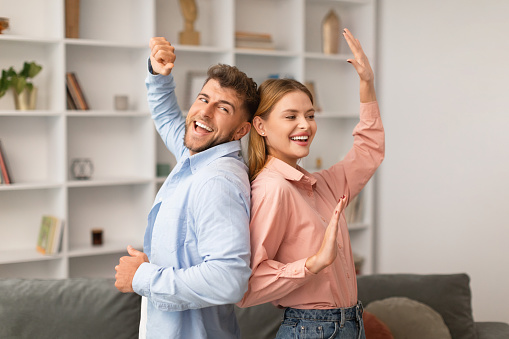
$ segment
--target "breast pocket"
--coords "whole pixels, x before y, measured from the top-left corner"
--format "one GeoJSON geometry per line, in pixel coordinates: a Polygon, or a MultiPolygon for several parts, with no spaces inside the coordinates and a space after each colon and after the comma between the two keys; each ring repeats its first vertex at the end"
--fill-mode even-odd
{"type": "Polygon", "coordinates": [[[185,212],[181,209],[168,206],[163,203],[160,208],[159,212],[156,219],[152,237],[152,251],[153,255],[157,253],[164,257],[157,255],[153,258],[158,258],[163,260],[169,260],[165,256],[166,254],[176,252],[184,243],[187,231],[187,221],[185,212]]]}

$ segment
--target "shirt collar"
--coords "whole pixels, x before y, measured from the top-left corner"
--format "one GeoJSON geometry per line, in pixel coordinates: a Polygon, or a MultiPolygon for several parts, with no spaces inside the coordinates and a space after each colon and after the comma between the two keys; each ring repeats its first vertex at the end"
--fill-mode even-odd
{"type": "Polygon", "coordinates": [[[307,183],[311,185],[315,184],[317,180],[314,176],[298,165],[296,168],[277,158],[269,155],[266,167],[269,169],[276,171],[282,175],[286,180],[307,183]]]}
{"type": "Polygon", "coordinates": [[[209,165],[213,161],[219,158],[226,156],[231,156],[239,160],[243,161],[241,153],[241,144],[240,140],[236,140],[221,144],[220,144],[203,151],[191,156],[189,154],[187,159],[189,159],[190,168],[193,173],[200,169],[209,165]]]}

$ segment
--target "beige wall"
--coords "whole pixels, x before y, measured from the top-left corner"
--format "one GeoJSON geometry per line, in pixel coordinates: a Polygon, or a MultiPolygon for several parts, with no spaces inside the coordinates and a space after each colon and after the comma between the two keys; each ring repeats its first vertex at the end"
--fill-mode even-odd
{"type": "Polygon", "coordinates": [[[378,272],[448,273],[465,272],[470,275],[473,294],[474,318],[479,321],[495,320],[509,322],[509,119],[508,99],[509,59],[509,2],[498,0],[431,0],[425,1],[381,0],[379,4],[378,94],[387,135],[386,159],[379,172],[378,217],[378,272]]]}

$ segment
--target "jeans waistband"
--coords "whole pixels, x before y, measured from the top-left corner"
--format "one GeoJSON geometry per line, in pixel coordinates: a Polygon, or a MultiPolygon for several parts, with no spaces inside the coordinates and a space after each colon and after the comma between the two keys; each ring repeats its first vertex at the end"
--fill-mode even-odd
{"type": "Polygon", "coordinates": [[[342,322],[350,320],[356,320],[362,317],[363,309],[362,303],[358,301],[357,305],[350,307],[346,308],[328,309],[304,309],[286,308],[284,314],[284,318],[312,320],[319,321],[337,321],[342,322]]]}

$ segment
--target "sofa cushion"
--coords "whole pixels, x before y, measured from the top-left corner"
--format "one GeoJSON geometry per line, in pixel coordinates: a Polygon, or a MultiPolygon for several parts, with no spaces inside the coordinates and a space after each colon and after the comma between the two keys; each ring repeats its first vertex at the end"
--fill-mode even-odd
{"type": "Polygon", "coordinates": [[[264,339],[275,338],[280,326],[284,313],[284,309],[280,309],[276,307],[271,303],[267,303],[258,305],[246,308],[240,308],[235,305],[235,311],[239,325],[242,339],[264,339]]]}
{"type": "Polygon", "coordinates": [[[365,306],[374,301],[396,296],[406,297],[423,303],[429,306],[441,315],[449,329],[452,338],[471,339],[477,339],[476,329],[473,320],[471,304],[471,294],[468,275],[464,274],[436,275],[398,274],[385,274],[380,275],[358,276],[358,296],[365,306]]]}
{"type": "Polygon", "coordinates": [[[367,305],[366,310],[379,318],[384,323],[388,326],[395,338],[430,339],[428,338],[439,339],[452,339],[449,331],[441,315],[430,307],[420,302],[403,297],[394,297],[375,301],[367,305]]]}
{"type": "Polygon", "coordinates": [[[366,310],[365,310],[363,314],[363,318],[365,333],[367,339],[394,339],[394,337],[389,329],[385,323],[384,323],[377,317],[372,313],[366,310]]]}
{"type": "Polygon", "coordinates": [[[80,279],[46,280],[0,279],[0,338],[77,338],[138,338],[141,297],[135,294],[122,294],[115,288],[113,279],[80,279]]]}

